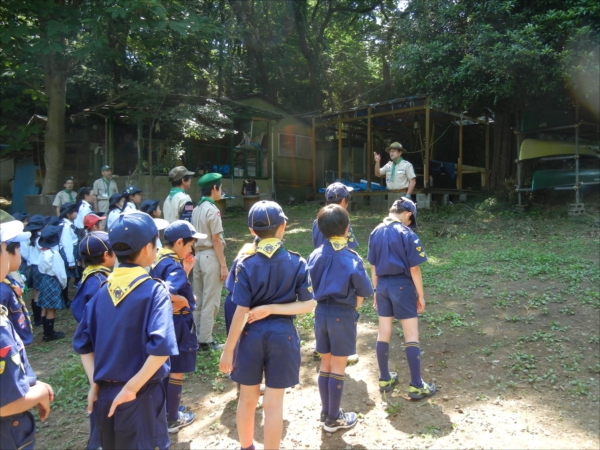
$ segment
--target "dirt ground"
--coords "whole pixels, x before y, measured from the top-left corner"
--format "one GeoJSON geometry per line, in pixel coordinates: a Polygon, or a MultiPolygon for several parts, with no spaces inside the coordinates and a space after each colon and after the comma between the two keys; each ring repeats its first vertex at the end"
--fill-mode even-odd
{"type": "MultiPolygon", "coordinates": [[[[377,334],[376,316],[370,305],[373,299],[366,299],[359,327],[358,352],[360,359],[356,365],[348,367],[342,409],[359,412],[359,423],[352,429],[331,434],[323,431],[319,421],[320,401],[317,385],[317,363],[312,358],[313,338],[308,320],[299,325],[303,345],[300,385],[286,390],[282,448],[338,448],[342,449],[411,448],[600,448],[600,420],[598,377],[600,322],[596,278],[581,280],[576,292],[566,293],[553,277],[522,277],[512,281],[498,273],[498,263],[491,263],[485,282],[475,283],[467,295],[456,295],[442,284],[426,286],[427,311],[433,316],[424,316],[420,322],[423,378],[436,383],[439,391],[434,397],[419,402],[411,401],[406,394],[409,374],[400,333],[393,333],[390,352],[390,369],[400,373],[400,385],[386,397],[378,391],[378,371],[374,348],[377,334]],[[530,309],[531,300],[541,296],[550,298],[543,308],[530,309]],[[580,302],[583,291],[596,299],[596,303],[580,302]],[[560,301],[552,301],[552,295],[562,294],[560,301]]],[[[85,448],[88,426],[84,410],[86,383],[69,339],[43,344],[39,335],[27,353],[39,379],[55,381],[60,402],[45,423],[38,422],[37,448],[85,448]]],[[[171,437],[173,449],[239,449],[235,420],[236,385],[215,371],[218,354],[199,354],[199,371],[185,380],[182,402],[197,415],[194,423],[171,437]]],[[[355,231],[364,250],[369,232],[378,219],[366,214],[353,219],[355,231]]],[[[314,216],[299,210],[294,224],[294,213],[290,214],[290,230],[309,228],[314,216]]],[[[448,243],[432,228],[420,235],[428,245],[429,254],[435,254],[436,238],[441,248],[448,243]]],[[[59,314],[56,328],[72,336],[76,327],[69,310],[59,314]]],[[[259,406],[256,413],[256,444],[262,449],[263,412],[259,406]]],[[[598,233],[582,225],[581,237],[598,249],[598,233]]],[[[467,251],[478,242],[485,250],[487,228],[479,241],[464,241],[463,249],[467,251]]],[[[599,260],[587,248],[588,262],[597,268],[599,260]]],[[[235,245],[244,238],[229,234],[235,245]]],[[[491,243],[499,238],[490,235],[491,243]]]]}

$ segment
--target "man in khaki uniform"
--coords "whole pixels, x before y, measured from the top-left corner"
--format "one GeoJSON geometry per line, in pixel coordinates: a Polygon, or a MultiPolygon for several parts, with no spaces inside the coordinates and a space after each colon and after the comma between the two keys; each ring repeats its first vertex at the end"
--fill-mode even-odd
{"type": "Polygon", "coordinates": [[[119,191],[116,182],[112,178],[112,167],[106,165],[101,168],[101,178],[97,180],[93,183],[92,189],[96,197],[96,211],[105,213],[108,213],[110,197],[119,191]]]}
{"type": "Polygon", "coordinates": [[[57,193],[54,200],[52,204],[56,209],[56,215],[60,217],[60,210],[62,206],[66,203],[76,203],[76,194],[73,190],[74,184],[72,175],[65,178],[64,183],[64,187],[65,189],[57,193]]]}
{"type": "Polygon", "coordinates": [[[191,177],[194,173],[189,171],[183,166],[179,166],[172,169],[169,173],[169,179],[172,185],[170,192],[163,204],[163,216],[170,224],[180,219],[180,215],[186,203],[192,201],[191,197],[184,192],[189,189],[191,185],[191,177]]]}
{"type": "Polygon", "coordinates": [[[416,184],[416,176],[412,164],[401,157],[403,148],[400,143],[394,142],[384,150],[390,155],[391,160],[387,164],[380,168],[381,155],[374,153],[375,169],[375,176],[386,176],[386,185],[389,192],[388,197],[388,209],[392,206],[396,200],[403,196],[410,199],[416,184]]]}
{"type": "Polygon", "coordinates": [[[192,214],[192,224],[198,233],[206,234],[207,238],[197,240],[195,245],[196,255],[193,271],[193,287],[197,306],[193,313],[198,335],[199,351],[218,351],[224,347],[213,340],[213,327],[220,305],[222,286],[228,274],[224,251],[225,241],[223,237],[223,230],[220,212],[215,204],[221,197],[221,183],[222,175],[217,173],[209,173],[200,178],[198,184],[202,191],[202,197],[192,214]]]}

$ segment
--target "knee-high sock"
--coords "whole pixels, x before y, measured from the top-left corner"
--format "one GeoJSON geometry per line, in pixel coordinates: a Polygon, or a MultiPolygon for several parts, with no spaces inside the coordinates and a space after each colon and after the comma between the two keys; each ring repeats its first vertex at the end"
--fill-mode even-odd
{"type": "Polygon", "coordinates": [[[181,397],[182,390],[183,380],[173,379],[175,378],[168,378],[167,397],[167,418],[170,423],[177,420],[179,416],[179,409],[181,397]]]}
{"type": "Polygon", "coordinates": [[[385,380],[389,380],[391,377],[388,366],[389,356],[389,343],[380,341],[376,341],[376,352],[380,373],[380,379],[385,380]]]}
{"type": "Polygon", "coordinates": [[[329,407],[328,416],[330,420],[335,420],[339,417],[340,407],[343,392],[345,376],[343,375],[331,373],[329,379],[328,383],[329,397],[329,407]]]}
{"type": "Polygon", "coordinates": [[[41,319],[41,314],[42,310],[32,298],[31,300],[31,305],[33,316],[33,322],[35,323],[40,321],[41,319]]]}
{"type": "Polygon", "coordinates": [[[330,374],[326,372],[320,371],[318,378],[318,386],[322,404],[321,413],[328,413],[329,407],[329,390],[328,385],[330,374]]]}
{"type": "Polygon", "coordinates": [[[421,355],[420,347],[418,342],[407,342],[405,351],[410,371],[411,376],[411,380],[410,384],[416,387],[422,387],[421,372],[421,364],[420,353],[421,355]]]}

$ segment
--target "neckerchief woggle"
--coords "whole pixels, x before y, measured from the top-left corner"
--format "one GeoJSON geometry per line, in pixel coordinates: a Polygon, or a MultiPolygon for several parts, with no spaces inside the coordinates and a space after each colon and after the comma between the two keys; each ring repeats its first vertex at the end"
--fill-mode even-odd
{"type": "Polygon", "coordinates": [[[394,181],[395,171],[396,171],[395,169],[396,165],[397,165],[403,160],[401,156],[396,162],[392,161],[392,165],[391,172],[390,181],[394,181]]]}
{"type": "Polygon", "coordinates": [[[174,187],[170,189],[169,195],[169,199],[172,199],[178,192],[184,193],[184,191],[182,188],[174,187]]]}
{"type": "Polygon", "coordinates": [[[84,269],[80,283],[80,285],[84,283],[88,276],[92,275],[93,273],[100,272],[105,273],[107,277],[111,272],[109,268],[101,265],[91,265],[89,266],[88,266],[84,269]]]}
{"type": "Polygon", "coordinates": [[[270,258],[281,248],[283,248],[283,242],[276,238],[268,238],[260,241],[257,245],[257,252],[262,254],[270,258]]]}
{"type": "Polygon", "coordinates": [[[116,306],[134,289],[143,282],[151,278],[144,268],[139,266],[135,267],[121,267],[117,268],[108,276],[107,283],[107,288],[113,303],[116,306]]]}
{"type": "Polygon", "coordinates": [[[345,237],[337,237],[337,236],[329,239],[329,241],[335,251],[339,251],[346,247],[347,245],[347,238],[345,237]]]}

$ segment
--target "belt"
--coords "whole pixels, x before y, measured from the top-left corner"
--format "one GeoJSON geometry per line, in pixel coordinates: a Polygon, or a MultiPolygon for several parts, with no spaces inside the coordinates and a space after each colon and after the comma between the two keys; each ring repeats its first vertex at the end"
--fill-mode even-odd
{"type": "Polygon", "coordinates": [[[186,315],[190,314],[190,312],[186,310],[179,310],[181,311],[173,312],[173,315],[186,315]]]}
{"type": "Polygon", "coordinates": [[[405,189],[388,190],[389,192],[398,193],[403,193],[407,192],[407,188],[403,188],[405,189]]]}
{"type": "Polygon", "coordinates": [[[356,309],[356,305],[352,305],[347,303],[342,303],[338,301],[334,300],[328,300],[330,299],[327,300],[317,301],[317,305],[340,306],[338,307],[340,307],[352,309],[356,309]]]}
{"type": "Polygon", "coordinates": [[[200,252],[207,251],[209,250],[214,251],[214,247],[205,247],[201,248],[196,248],[196,252],[200,252]]]}

